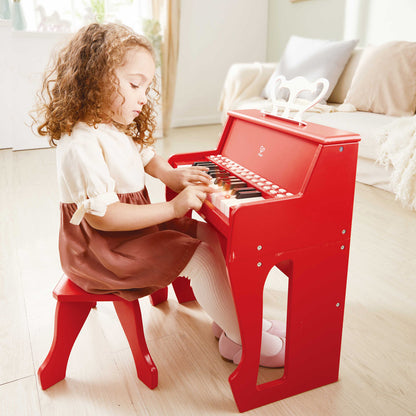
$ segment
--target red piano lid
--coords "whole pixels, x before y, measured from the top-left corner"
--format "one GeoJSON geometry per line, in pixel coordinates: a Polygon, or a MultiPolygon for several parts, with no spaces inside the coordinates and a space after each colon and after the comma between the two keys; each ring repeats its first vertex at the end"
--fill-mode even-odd
{"type": "Polygon", "coordinates": [[[300,137],[323,144],[336,144],[341,142],[345,143],[347,137],[349,142],[357,142],[361,140],[360,136],[356,133],[346,131],[306,121],[306,125],[300,125],[293,121],[275,118],[254,109],[247,110],[229,111],[228,116],[271,128],[291,134],[294,134],[300,137]]]}

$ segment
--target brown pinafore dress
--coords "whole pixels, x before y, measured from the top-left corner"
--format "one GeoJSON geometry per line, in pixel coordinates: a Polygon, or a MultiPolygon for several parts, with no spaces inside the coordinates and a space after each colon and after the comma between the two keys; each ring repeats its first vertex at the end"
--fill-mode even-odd
{"type": "Polygon", "coordinates": [[[185,217],[139,230],[114,232],[102,231],[92,228],[82,215],[78,215],[78,220],[74,221],[80,206],[85,204],[90,207],[83,212],[90,212],[104,216],[107,204],[118,201],[125,203],[138,205],[151,203],[144,185],[145,172],[144,167],[154,155],[153,149],[143,149],[129,137],[111,125],[102,124],[93,127],[81,122],[75,125],[71,134],[63,136],[59,141],[57,149],[57,161],[58,181],[61,197],[61,218],[59,240],[59,247],[62,269],[71,280],[87,292],[98,294],[105,293],[113,293],[128,300],[133,300],[149,294],[171,283],[186,266],[200,242],[196,237],[197,221],[185,217]]]}
{"type": "MultiPolygon", "coordinates": [[[[84,218],[79,225],[70,224],[70,220],[77,208],[76,204],[61,203],[61,219],[59,239],[59,248],[62,268],[66,275],[76,284],[89,293],[114,293],[127,300],[131,300],[148,295],[172,282],[186,266],[200,242],[196,237],[196,231],[197,221],[186,217],[174,220],[158,225],[135,231],[109,232],[96,230],[89,225],[84,218]]],[[[146,204],[150,203],[146,189],[138,192],[126,194],[117,194],[121,202],[135,204],[146,204]]]]}

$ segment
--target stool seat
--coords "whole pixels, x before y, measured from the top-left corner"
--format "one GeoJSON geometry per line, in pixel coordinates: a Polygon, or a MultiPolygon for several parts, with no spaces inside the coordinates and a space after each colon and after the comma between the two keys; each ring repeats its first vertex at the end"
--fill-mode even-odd
{"type": "MultiPolygon", "coordinates": [[[[155,388],[158,383],[158,372],[148,350],[144,335],[140,306],[139,300],[128,301],[114,294],[92,294],[85,291],[72,282],[67,276],[63,274],[53,291],[53,296],[57,301],[55,313],[54,335],[50,351],[38,370],[38,375],[41,387],[45,390],[65,378],[68,360],[74,343],[88,316],[91,308],[95,307],[97,302],[110,300],[113,304],[131,349],[135,364],[138,378],[151,389],[155,388]]],[[[179,276],[172,284],[179,302],[183,303],[195,299],[188,280],[179,276]]],[[[167,286],[150,295],[151,302],[154,306],[167,299],[168,290],[167,286]]]]}
{"type": "Polygon", "coordinates": [[[55,299],[62,301],[71,302],[78,301],[85,302],[92,301],[90,302],[105,301],[119,301],[122,299],[118,296],[113,294],[92,294],[85,291],[71,281],[68,277],[64,275],[62,279],[58,282],[53,291],[53,295],[55,299]]]}

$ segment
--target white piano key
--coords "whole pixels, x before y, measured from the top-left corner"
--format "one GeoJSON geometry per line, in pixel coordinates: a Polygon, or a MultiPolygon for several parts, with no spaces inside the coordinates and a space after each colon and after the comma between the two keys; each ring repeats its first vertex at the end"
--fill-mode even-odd
{"type": "Polygon", "coordinates": [[[222,199],[219,207],[217,206],[223,214],[229,217],[230,212],[230,208],[234,206],[239,206],[252,202],[262,201],[265,199],[262,197],[254,197],[252,198],[238,199],[234,198],[226,199],[222,199]]]}
{"type": "Polygon", "coordinates": [[[221,200],[224,199],[225,199],[226,192],[222,191],[216,191],[212,193],[208,195],[207,194],[207,199],[211,201],[214,206],[218,206],[219,205],[221,200]]]}

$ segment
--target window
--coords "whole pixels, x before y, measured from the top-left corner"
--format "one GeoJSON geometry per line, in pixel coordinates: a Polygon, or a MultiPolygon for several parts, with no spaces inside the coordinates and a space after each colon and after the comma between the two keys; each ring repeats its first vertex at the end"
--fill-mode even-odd
{"type": "Polygon", "coordinates": [[[86,24],[93,22],[115,22],[122,23],[131,27],[138,32],[143,32],[143,20],[151,18],[151,0],[41,0],[22,0],[21,4],[26,18],[27,24],[26,30],[30,31],[51,32],[74,32],[86,24]]]}

